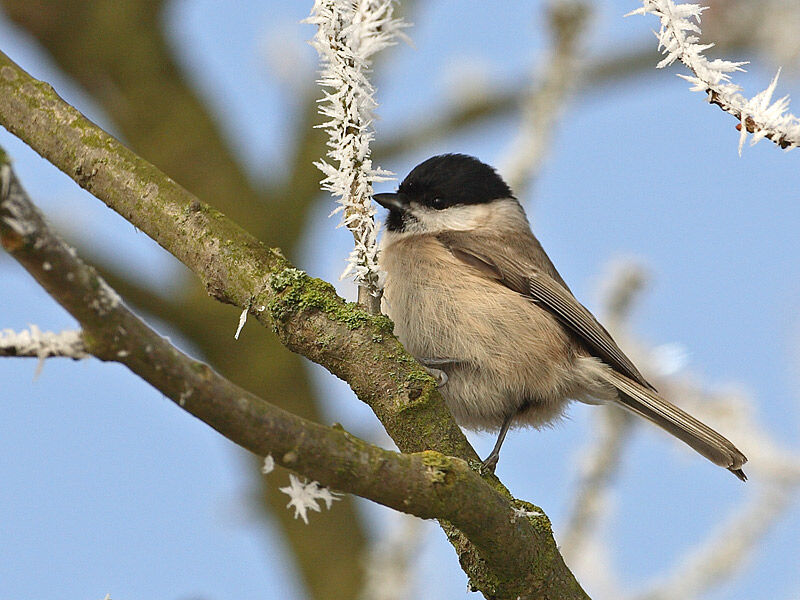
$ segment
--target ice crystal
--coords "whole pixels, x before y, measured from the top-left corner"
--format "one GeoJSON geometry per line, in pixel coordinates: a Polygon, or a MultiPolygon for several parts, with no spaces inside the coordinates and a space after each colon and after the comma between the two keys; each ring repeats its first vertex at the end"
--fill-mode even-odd
{"type": "Polygon", "coordinates": [[[336,493],[332,492],[327,488],[320,486],[318,482],[314,481],[309,482],[306,480],[301,481],[296,475],[290,474],[290,485],[285,487],[279,488],[280,491],[290,496],[290,501],[287,505],[287,508],[294,507],[295,511],[294,515],[295,519],[299,517],[308,525],[307,510],[310,509],[318,512],[322,512],[317,501],[322,500],[325,504],[327,509],[331,508],[333,501],[340,499],[336,493]]]}

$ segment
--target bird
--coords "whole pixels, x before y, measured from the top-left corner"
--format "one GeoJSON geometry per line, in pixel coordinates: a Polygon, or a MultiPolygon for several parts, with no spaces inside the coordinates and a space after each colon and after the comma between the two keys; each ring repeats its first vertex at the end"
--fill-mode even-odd
{"type": "Polygon", "coordinates": [[[434,156],[414,167],[393,192],[373,194],[374,200],[388,211],[380,241],[378,265],[383,277],[382,309],[394,323],[394,333],[410,354],[436,377],[442,398],[459,425],[472,430],[498,432],[495,446],[482,464],[493,473],[509,427],[541,427],[559,419],[572,399],[591,404],[612,404],[652,422],[743,481],[746,458],[728,439],[665,399],[645,378],[589,310],[576,299],[531,230],[524,209],[496,169],[467,154],[452,153],[434,156]]]}

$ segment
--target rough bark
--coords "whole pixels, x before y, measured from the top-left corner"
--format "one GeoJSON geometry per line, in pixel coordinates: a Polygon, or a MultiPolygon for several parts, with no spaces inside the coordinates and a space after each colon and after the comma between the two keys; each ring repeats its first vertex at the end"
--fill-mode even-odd
{"type": "MultiPolygon", "coordinates": [[[[307,221],[308,211],[319,196],[318,175],[312,162],[325,151],[322,131],[312,128],[316,105],[310,93],[302,101],[298,139],[287,176],[296,193],[285,194],[286,182],[272,181],[265,186],[247,176],[217,120],[176,63],[162,22],[166,2],[146,0],[92,0],[1,0],[8,17],[35,37],[59,67],[79,84],[103,110],[126,143],[140,155],[258,236],[282,248],[291,258],[307,221]]],[[[284,349],[274,336],[259,328],[248,329],[238,342],[231,339],[230,324],[235,315],[229,308],[208,301],[204,290],[181,269],[175,269],[184,282],[180,292],[168,297],[154,290],[141,288],[127,275],[93,257],[92,262],[137,309],[164,319],[203,352],[203,356],[226,376],[254,393],[269,389],[275,403],[294,413],[318,422],[323,418],[302,359],[284,349]]],[[[352,600],[358,597],[362,580],[361,561],[349,558],[365,554],[366,538],[359,513],[348,497],[333,516],[317,526],[313,544],[285,507],[285,495],[265,483],[254,464],[254,482],[290,550],[310,597],[320,600],[352,600]]]]}

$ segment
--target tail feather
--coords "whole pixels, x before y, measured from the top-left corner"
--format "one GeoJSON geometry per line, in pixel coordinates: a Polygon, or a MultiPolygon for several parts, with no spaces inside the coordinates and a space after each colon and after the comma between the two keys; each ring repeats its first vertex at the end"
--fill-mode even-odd
{"type": "Polygon", "coordinates": [[[748,460],[730,441],[686,412],[663,399],[658,394],[627,377],[609,368],[604,375],[619,392],[617,402],[623,408],[645,418],[687,444],[710,461],[729,470],[743,482],[747,479],[741,468],[748,460]]]}

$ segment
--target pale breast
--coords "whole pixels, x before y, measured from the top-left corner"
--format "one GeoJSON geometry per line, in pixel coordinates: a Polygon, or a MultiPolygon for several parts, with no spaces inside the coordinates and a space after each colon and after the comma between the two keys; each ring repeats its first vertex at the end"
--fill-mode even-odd
{"type": "Polygon", "coordinates": [[[384,295],[386,301],[385,310],[395,323],[395,334],[409,351],[417,357],[459,360],[471,364],[486,377],[496,378],[523,393],[559,389],[563,395],[565,375],[574,359],[575,344],[563,327],[549,314],[521,295],[486,277],[474,268],[457,259],[432,236],[407,235],[383,246],[380,260],[382,268],[387,272],[384,295]]]}

